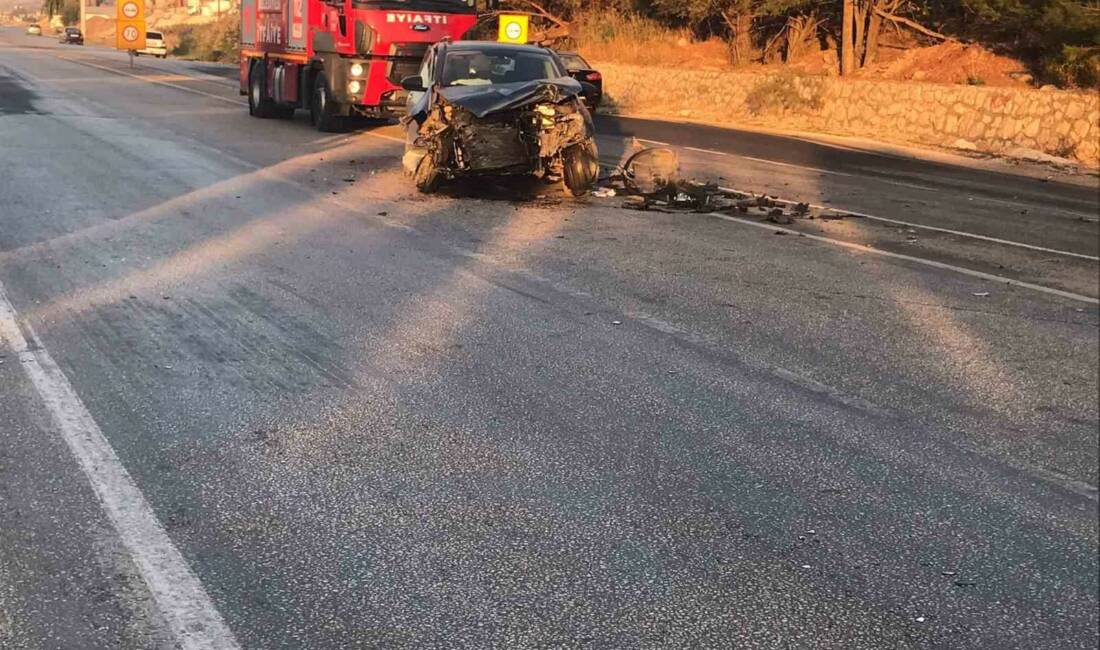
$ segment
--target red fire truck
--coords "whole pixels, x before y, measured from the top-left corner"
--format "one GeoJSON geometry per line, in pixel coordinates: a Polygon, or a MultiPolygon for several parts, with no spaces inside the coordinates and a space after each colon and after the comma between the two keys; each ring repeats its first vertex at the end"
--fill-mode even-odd
{"type": "Polygon", "coordinates": [[[322,131],[340,130],[345,118],[352,116],[379,118],[400,115],[405,109],[406,93],[400,85],[403,78],[417,74],[428,45],[448,38],[459,41],[477,22],[477,0],[241,0],[240,91],[249,98],[249,114],[262,118],[291,118],[297,108],[309,110],[314,125],[322,131]]]}

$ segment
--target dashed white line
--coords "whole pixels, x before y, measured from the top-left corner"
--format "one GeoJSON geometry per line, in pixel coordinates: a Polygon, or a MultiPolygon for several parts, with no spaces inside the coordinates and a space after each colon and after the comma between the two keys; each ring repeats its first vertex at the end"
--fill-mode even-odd
{"type": "Polygon", "coordinates": [[[75,58],[54,55],[59,59],[85,66],[144,81],[153,84],[167,87],[205,97],[240,106],[248,106],[247,102],[235,99],[229,98],[161,80],[151,79],[146,76],[125,72],[108,66],[104,66],[75,58]]]}
{"type": "Polygon", "coordinates": [[[697,152],[723,157],[727,157],[731,155],[727,153],[713,150],[686,146],[684,149],[697,152]]]}
{"type": "Polygon", "coordinates": [[[21,327],[18,315],[0,283],[0,336],[13,350],[48,411],[54,424],[90,483],[104,511],[137,568],[178,645],[183,650],[235,650],[239,648],[236,640],[185,559],[173,543],[67,378],[26,323],[21,327]]]}

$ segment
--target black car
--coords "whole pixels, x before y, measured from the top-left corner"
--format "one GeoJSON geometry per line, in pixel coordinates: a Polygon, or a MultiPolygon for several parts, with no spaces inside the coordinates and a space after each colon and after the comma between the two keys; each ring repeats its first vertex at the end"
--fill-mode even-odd
{"type": "Polygon", "coordinates": [[[578,53],[570,52],[558,52],[559,56],[568,69],[570,76],[579,81],[591,84],[597,91],[587,98],[592,109],[598,108],[602,101],[603,91],[603,81],[602,74],[596,70],[578,53]]]}
{"type": "Polygon", "coordinates": [[[552,182],[562,180],[574,196],[586,194],[597,180],[599,168],[593,120],[583,98],[595,89],[570,77],[561,59],[551,50],[536,46],[471,41],[438,43],[429,48],[418,75],[403,79],[402,87],[409,92],[406,149],[404,166],[422,192],[433,192],[442,181],[465,176],[531,175],[552,182]]]}
{"type": "Polygon", "coordinates": [[[83,45],[84,43],[84,37],[80,29],[75,27],[67,27],[59,34],[59,42],[61,43],[83,45]]]}

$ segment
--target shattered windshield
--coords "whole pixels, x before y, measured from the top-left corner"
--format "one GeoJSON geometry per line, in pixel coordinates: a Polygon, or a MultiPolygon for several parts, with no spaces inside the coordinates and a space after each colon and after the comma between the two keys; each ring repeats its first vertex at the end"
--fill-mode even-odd
{"type": "Polygon", "coordinates": [[[479,51],[468,52],[460,51],[452,51],[447,54],[442,75],[442,85],[446,87],[457,86],[470,86],[504,84],[556,78],[562,75],[553,57],[537,52],[502,52],[498,53],[479,51]]]}

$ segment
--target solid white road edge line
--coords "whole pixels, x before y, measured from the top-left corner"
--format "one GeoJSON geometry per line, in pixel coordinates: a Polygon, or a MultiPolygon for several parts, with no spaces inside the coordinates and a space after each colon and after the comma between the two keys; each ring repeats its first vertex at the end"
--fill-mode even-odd
{"type": "Polygon", "coordinates": [[[103,509],[146,584],[171,633],[182,650],[235,650],[240,647],[202,585],[168,535],[68,380],[28,324],[24,324],[26,338],[20,325],[18,315],[0,283],[0,337],[11,347],[42,400],[59,432],[89,481],[103,509]]]}
{"type": "Polygon", "coordinates": [[[1094,305],[1100,304],[1100,299],[996,275],[927,259],[878,249],[863,245],[806,233],[764,222],[760,222],[718,213],[706,213],[706,216],[763,229],[780,232],[871,254],[910,262],[939,269],[951,271],[989,281],[1028,289],[1067,299],[1094,305]]]}

